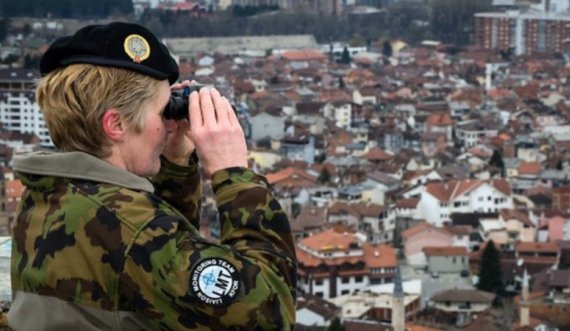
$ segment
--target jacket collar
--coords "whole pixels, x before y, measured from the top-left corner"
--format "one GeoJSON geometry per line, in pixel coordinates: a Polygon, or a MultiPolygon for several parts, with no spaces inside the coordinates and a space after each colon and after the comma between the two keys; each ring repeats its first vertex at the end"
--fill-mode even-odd
{"type": "Polygon", "coordinates": [[[147,178],[141,177],[123,169],[119,168],[89,154],[82,152],[67,152],[61,153],[45,152],[41,151],[13,157],[13,167],[15,171],[30,174],[60,177],[87,180],[111,184],[131,189],[153,193],[154,189],[153,185],[147,178]]]}

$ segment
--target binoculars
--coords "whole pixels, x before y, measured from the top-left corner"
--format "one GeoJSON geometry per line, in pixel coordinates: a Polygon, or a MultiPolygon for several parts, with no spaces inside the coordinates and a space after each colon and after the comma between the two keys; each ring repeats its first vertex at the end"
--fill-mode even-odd
{"type": "Polygon", "coordinates": [[[188,106],[189,108],[188,100],[188,96],[194,91],[198,91],[205,86],[201,85],[193,85],[184,87],[182,93],[178,92],[173,92],[169,102],[165,109],[164,114],[163,113],[165,119],[174,119],[172,120],[188,119],[188,106]]]}

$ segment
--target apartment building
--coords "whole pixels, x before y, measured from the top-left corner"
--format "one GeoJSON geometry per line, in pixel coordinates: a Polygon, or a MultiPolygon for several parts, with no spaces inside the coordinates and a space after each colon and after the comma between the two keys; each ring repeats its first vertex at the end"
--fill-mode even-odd
{"type": "Polygon", "coordinates": [[[39,106],[35,101],[35,84],[39,76],[36,72],[28,69],[0,69],[0,121],[5,129],[25,133],[32,133],[36,135],[40,138],[40,145],[44,147],[53,147],[48,130],[43,119],[43,115],[40,110],[39,106]]]}
{"type": "Polygon", "coordinates": [[[342,295],[356,293],[370,285],[382,284],[392,282],[396,274],[397,260],[395,250],[389,245],[374,245],[365,241],[364,235],[345,232],[341,232],[337,229],[332,228],[299,241],[297,246],[298,268],[298,289],[300,294],[310,294],[326,299],[332,298],[342,295]]]}
{"type": "Polygon", "coordinates": [[[515,10],[513,11],[479,13],[475,14],[475,41],[477,46],[486,49],[513,50],[515,55],[549,53],[555,53],[570,54],[570,15],[566,12],[551,12],[521,11],[515,10]]]}

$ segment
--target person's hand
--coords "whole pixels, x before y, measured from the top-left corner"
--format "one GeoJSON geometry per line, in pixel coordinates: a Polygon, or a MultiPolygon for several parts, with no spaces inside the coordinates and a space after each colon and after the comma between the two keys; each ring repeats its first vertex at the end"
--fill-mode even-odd
{"type": "MultiPolygon", "coordinates": [[[[163,152],[163,156],[171,162],[183,166],[187,166],[191,155],[195,148],[190,132],[190,126],[188,120],[185,119],[181,120],[166,120],[165,125],[170,126],[174,125],[175,129],[166,130],[168,131],[166,142],[163,152]]],[[[185,86],[189,86],[196,83],[186,80],[181,83],[176,83],[171,86],[171,91],[182,90],[185,86]]]]}
{"type": "Polygon", "coordinates": [[[216,89],[203,88],[198,92],[192,92],[190,96],[190,112],[191,136],[195,144],[202,165],[207,175],[210,176],[217,171],[227,168],[234,167],[247,167],[247,148],[243,131],[235,114],[228,100],[220,95],[216,89]]]}

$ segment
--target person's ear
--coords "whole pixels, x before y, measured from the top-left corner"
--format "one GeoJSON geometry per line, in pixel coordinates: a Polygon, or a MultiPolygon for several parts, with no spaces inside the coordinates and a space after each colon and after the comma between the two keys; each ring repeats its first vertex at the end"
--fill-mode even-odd
{"type": "Polygon", "coordinates": [[[122,117],[118,110],[113,108],[106,111],[103,116],[101,123],[103,131],[108,139],[112,141],[121,141],[123,138],[126,131],[126,127],[123,122],[122,117]]]}

